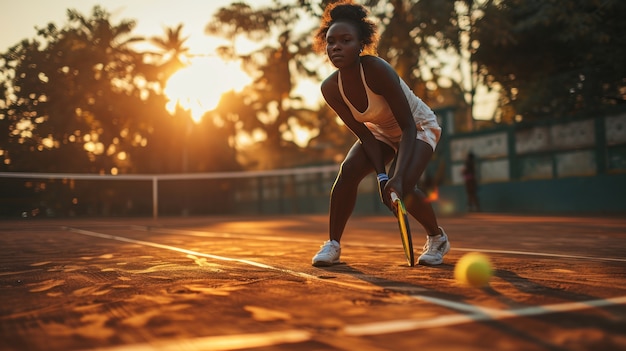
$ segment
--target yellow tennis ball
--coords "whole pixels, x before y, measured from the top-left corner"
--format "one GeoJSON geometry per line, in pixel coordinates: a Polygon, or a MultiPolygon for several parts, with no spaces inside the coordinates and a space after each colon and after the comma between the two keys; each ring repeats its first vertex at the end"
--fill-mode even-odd
{"type": "Polygon", "coordinates": [[[455,279],[458,283],[475,287],[483,287],[487,286],[493,273],[492,265],[489,259],[486,255],[475,252],[464,255],[457,263],[454,270],[455,279]]]}

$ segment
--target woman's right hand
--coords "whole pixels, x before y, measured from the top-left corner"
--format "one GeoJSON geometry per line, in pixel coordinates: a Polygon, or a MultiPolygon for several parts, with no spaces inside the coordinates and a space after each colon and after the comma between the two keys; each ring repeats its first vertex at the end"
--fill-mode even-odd
{"type": "Polygon", "coordinates": [[[398,198],[403,199],[403,193],[402,184],[400,180],[396,178],[392,177],[385,185],[385,187],[382,192],[384,195],[386,201],[386,205],[391,209],[394,214],[396,213],[396,206],[391,197],[391,193],[395,193],[398,198]]]}

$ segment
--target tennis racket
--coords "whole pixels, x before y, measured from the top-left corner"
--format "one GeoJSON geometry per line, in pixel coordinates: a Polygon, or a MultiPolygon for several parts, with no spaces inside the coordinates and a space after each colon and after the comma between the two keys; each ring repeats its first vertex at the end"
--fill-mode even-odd
{"type": "Polygon", "coordinates": [[[407,212],[405,207],[402,201],[395,192],[391,192],[391,199],[396,209],[396,216],[398,221],[400,232],[402,242],[406,258],[409,266],[413,267],[415,263],[414,254],[407,212]]]}

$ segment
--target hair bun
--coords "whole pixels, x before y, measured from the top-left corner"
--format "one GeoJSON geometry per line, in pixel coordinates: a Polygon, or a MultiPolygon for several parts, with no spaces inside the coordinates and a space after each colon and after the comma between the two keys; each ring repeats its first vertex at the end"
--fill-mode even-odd
{"type": "Polygon", "coordinates": [[[359,22],[368,17],[367,11],[364,7],[352,4],[342,4],[338,5],[331,10],[330,14],[332,21],[345,20],[350,20],[359,22]]]}

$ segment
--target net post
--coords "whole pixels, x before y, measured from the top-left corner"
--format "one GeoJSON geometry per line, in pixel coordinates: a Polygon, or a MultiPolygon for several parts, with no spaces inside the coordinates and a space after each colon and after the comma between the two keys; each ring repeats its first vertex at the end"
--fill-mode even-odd
{"type": "Polygon", "coordinates": [[[156,176],[152,177],[152,193],[153,213],[153,219],[157,219],[158,217],[158,178],[159,177],[156,176]]]}

